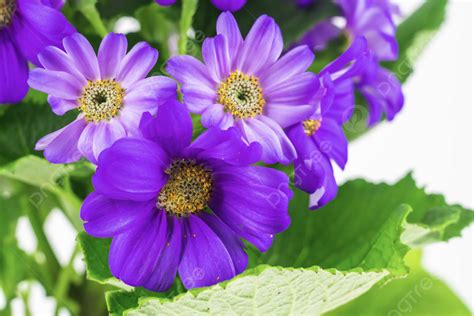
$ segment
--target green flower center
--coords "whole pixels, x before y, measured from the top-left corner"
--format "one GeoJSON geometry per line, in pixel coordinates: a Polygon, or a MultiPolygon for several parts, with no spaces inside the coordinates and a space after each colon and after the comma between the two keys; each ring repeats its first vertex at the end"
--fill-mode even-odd
{"type": "Polygon", "coordinates": [[[243,118],[241,119],[250,118],[262,114],[265,103],[261,86],[257,77],[253,76],[249,76],[239,71],[235,71],[230,74],[228,78],[220,84],[218,91],[218,102],[224,106],[225,111],[232,114],[236,118],[243,118]]]}
{"type": "Polygon", "coordinates": [[[12,21],[14,14],[16,10],[16,0],[0,0],[0,30],[9,25],[12,21]]]}
{"type": "Polygon", "coordinates": [[[211,171],[207,168],[193,160],[180,159],[173,162],[166,172],[169,176],[168,180],[161,190],[158,197],[156,206],[160,209],[164,209],[170,214],[181,217],[197,213],[205,209],[211,197],[213,183],[212,178],[211,171]]]}
{"type": "Polygon", "coordinates": [[[83,90],[81,97],[79,99],[79,110],[83,112],[87,122],[95,122],[97,123],[101,121],[108,120],[118,115],[123,104],[123,99],[126,91],[114,80],[98,80],[96,81],[89,81],[87,86],[83,90]]]}

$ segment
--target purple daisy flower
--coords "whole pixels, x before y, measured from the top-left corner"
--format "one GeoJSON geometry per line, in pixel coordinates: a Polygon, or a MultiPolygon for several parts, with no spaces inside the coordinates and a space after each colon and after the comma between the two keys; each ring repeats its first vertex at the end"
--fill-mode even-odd
{"type": "Polygon", "coordinates": [[[162,76],[146,77],[157,61],[158,52],[144,42],[137,43],[127,54],[127,40],[124,35],[111,33],[105,37],[100,46],[97,57],[92,47],[85,37],[77,33],[63,40],[64,50],[54,47],[48,47],[37,57],[44,68],[38,68],[31,71],[28,83],[33,88],[49,94],[48,100],[54,113],[61,115],[76,108],[79,112],[77,119],[62,129],[48,135],[39,140],[35,150],[44,150],[44,156],[52,163],[68,163],[76,161],[83,156],[95,164],[103,149],[110,147],[117,139],[130,136],[136,136],[141,117],[144,112],[155,114],[159,105],[170,99],[176,99],[176,84],[172,79],[162,76]]]}
{"type": "Polygon", "coordinates": [[[63,14],[59,11],[62,6],[63,2],[56,0],[2,0],[0,4],[0,104],[5,103],[15,103],[21,101],[27,93],[28,89],[27,81],[28,77],[28,61],[38,65],[37,54],[50,45],[61,47],[61,42],[64,37],[75,32],[73,26],[69,24],[63,14]]]}
{"type": "Polygon", "coordinates": [[[274,235],[286,229],[289,225],[288,202],[292,194],[288,187],[288,177],[283,173],[274,169],[249,165],[259,161],[262,147],[255,143],[246,145],[235,128],[224,131],[217,129],[208,130],[192,142],[192,120],[184,105],[175,100],[160,106],[155,119],[148,113],[144,114],[140,126],[143,138],[126,138],[118,141],[100,155],[97,171],[92,180],[95,191],[87,197],[82,207],[81,214],[86,232],[97,237],[113,238],[109,255],[109,265],[114,276],[132,286],[141,286],[154,291],[163,291],[170,288],[178,272],[185,287],[190,288],[207,286],[229,279],[245,270],[248,261],[244,245],[240,238],[246,239],[261,251],[266,251],[271,245],[274,235]]]}
{"type": "Polygon", "coordinates": [[[323,206],[336,197],[338,186],[335,180],[331,161],[335,162],[343,170],[348,159],[348,144],[342,126],[352,115],[354,104],[354,77],[359,76],[367,61],[367,45],[365,39],[357,38],[348,50],[321,71],[320,76],[321,85],[316,100],[320,105],[320,111],[315,112],[310,118],[289,128],[287,132],[289,137],[294,144],[298,153],[298,158],[294,161],[295,186],[311,194],[310,199],[310,208],[314,209],[323,206]]]}
{"type": "Polygon", "coordinates": [[[398,46],[396,38],[396,26],[392,16],[399,13],[399,8],[388,0],[334,0],[340,6],[343,11],[346,21],[345,31],[349,36],[351,41],[358,36],[363,36],[367,39],[368,47],[374,54],[378,60],[392,61],[398,59],[398,46]]]}
{"type": "MultiPolygon", "coordinates": [[[[246,4],[247,0],[211,0],[212,4],[220,10],[223,11],[230,11],[234,12],[239,10],[246,4]]],[[[159,5],[166,6],[172,5],[176,3],[176,0],[156,0],[156,1],[159,5]]]]}
{"type": "Polygon", "coordinates": [[[279,162],[285,164],[292,162],[296,157],[296,149],[285,134],[283,129],[303,120],[315,112],[315,106],[310,102],[316,93],[319,81],[316,75],[306,71],[313,61],[314,55],[307,46],[296,47],[282,57],[283,41],[280,29],[273,19],[267,16],[261,16],[255,23],[244,41],[242,37],[236,21],[231,13],[226,12],[221,14],[217,22],[217,36],[205,40],[202,47],[204,64],[192,56],[178,56],[171,59],[167,67],[168,72],[180,82],[184,101],[192,113],[202,114],[201,123],[208,128],[216,126],[224,130],[234,126],[238,128],[248,143],[258,142],[263,148],[262,160],[267,163],[279,162]]]}

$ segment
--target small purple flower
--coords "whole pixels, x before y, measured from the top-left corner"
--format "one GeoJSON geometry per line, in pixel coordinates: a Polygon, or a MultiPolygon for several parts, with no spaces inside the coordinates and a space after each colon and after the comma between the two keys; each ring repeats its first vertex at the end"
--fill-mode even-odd
{"type": "Polygon", "coordinates": [[[334,176],[331,160],[335,162],[343,170],[348,159],[348,144],[342,126],[352,115],[354,104],[354,77],[360,75],[367,62],[367,45],[365,39],[357,38],[348,50],[319,73],[321,84],[315,101],[320,102],[320,111],[315,112],[310,118],[289,128],[287,132],[289,137],[294,144],[298,153],[298,157],[294,163],[295,186],[311,194],[310,199],[310,208],[314,209],[323,206],[336,197],[338,189],[334,176]]]}
{"type": "Polygon", "coordinates": [[[260,16],[244,41],[232,13],[226,12],[221,14],[217,22],[217,37],[206,39],[202,46],[204,64],[192,56],[178,56],[171,59],[167,67],[168,72],[180,82],[185,103],[192,113],[202,114],[201,123],[208,128],[216,126],[224,130],[233,126],[238,127],[247,143],[258,142],[263,148],[262,160],[267,163],[279,162],[285,164],[292,162],[296,157],[296,149],[285,134],[283,129],[303,120],[316,111],[314,105],[310,102],[317,90],[319,83],[317,76],[306,71],[313,61],[314,56],[307,46],[296,47],[282,57],[283,41],[280,29],[273,19],[267,16],[260,16]]]}
{"type": "Polygon", "coordinates": [[[369,49],[374,52],[374,54],[378,60],[392,61],[398,59],[398,46],[396,38],[396,26],[392,16],[399,13],[398,7],[390,3],[390,0],[334,0],[340,6],[343,11],[346,21],[345,31],[350,36],[350,43],[355,38],[359,36],[364,36],[367,40],[369,49]]]}
{"type": "Polygon", "coordinates": [[[235,128],[224,131],[217,129],[208,130],[192,142],[192,122],[187,108],[176,100],[160,106],[155,120],[149,113],[144,114],[140,126],[143,138],[126,138],[118,141],[100,155],[97,171],[92,180],[95,190],[86,199],[82,207],[81,214],[86,232],[98,238],[113,238],[109,256],[109,266],[114,276],[132,286],[141,286],[154,291],[164,291],[170,288],[178,272],[185,287],[190,288],[208,286],[231,278],[245,270],[248,260],[241,237],[253,244],[261,251],[265,251],[271,246],[274,235],[286,229],[289,225],[288,202],[292,195],[288,185],[289,178],[283,173],[274,169],[250,165],[258,161],[261,154],[261,146],[255,143],[248,145],[242,142],[240,135],[235,128]]]}
{"type": "MultiPolygon", "coordinates": [[[[234,12],[239,10],[246,4],[247,0],[211,0],[212,4],[222,11],[229,11],[234,12]]],[[[159,5],[166,6],[172,5],[176,3],[176,0],[156,0],[156,1],[159,5]]]]}
{"type": "Polygon", "coordinates": [[[63,3],[57,0],[2,0],[0,5],[0,103],[15,103],[21,101],[27,93],[28,89],[27,81],[28,77],[28,60],[38,66],[37,54],[50,45],[61,47],[61,42],[64,37],[75,32],[73,26],[69,24],[63,14],[59,11],[63,3]]]}
{"type": "Polygon", "coordinates": [[[170,99],[176,99],[176,84],[172,79],[161,76],[145,78],[157,61],[158,52],[144,42],[137,43],[127,54],[127,40],[124,35],[112,33],[106,36],[102,42],[97,57],[92,47],[85,37],[77,33],[63,40],[64,50],[54,47],[48,47],[37,57],[43,67],[32,70],[28,82],[31,87],[49,94],[48,100],[54,113],[61,115],[73,109],[80,110],[77,119],[65,127],[42,138],[36,145],[36,150],[44,150],[44,156],[52,163],[67,163],[77,161],[82,155],[95,164],[100,153],[121,138],[136,135],[141,117],[144,112],[155,114],[159,105],[170,99]]]}
{"type": "Polygon", "coordinates": [[[369,113],[368,123],[370,127],[380,121],[383,114],[389,122],[394,119],[397,114],[401,111],[404,103],[404,96],[402,92],[401,85],[396,75],[381,66],[373,56],[372,56],[367,64],[363,73],[358,80],[356,87],[367,101],[369,113]]]}

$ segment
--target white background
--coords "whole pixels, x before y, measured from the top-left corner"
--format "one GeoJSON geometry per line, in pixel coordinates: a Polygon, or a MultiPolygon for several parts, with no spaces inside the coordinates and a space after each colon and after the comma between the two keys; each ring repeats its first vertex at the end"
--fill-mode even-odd
{"type": "MultiPolygon", "coordinates": [[[[467,207],[473,208],[472,158],[473,154],[472,114],[473,100],[472,60],[473,31],[472,26],[473,6],[470,0],[462,1],[451,0],[449,8],[447,21],[442,30],[416,64],[416,72],[405,86],[406,105],[404,109],[392,123],[382,125],[350,146],[350,158],[345,172],[337,175],[340,181],[358,177],[363,177],[370,180],[394,182],[412,170],[418,183],[425,186],[429,192],[444,194],[450,203],[459,203],[467,207]]],[[[429,271],[443,280],[473,309],[473,227],[465,231],[463,237],[454,239],[446,243],[432,245],[425,249],[424,264],[429,271]]],[[[69,225],[59,213],[53,213],[47,224],[47,231],[61,262],[66,263],[73,248],[75,237],[69,225]]],[[[54,302],[45,296],[40,286],[34,285],[30,302],[35,315],[51,315],[54,310],[54,302]]],[[[35,245],[26,221],[21,221],[18,236],[27,250],[33,250],[35,245]]],[[[403,13],[407,14],[417,7],[422,1],[398,1],[403,13]]],[[[24,310],[21,301],[17,299],[14,303],[14,315],[24,315],[24,310]]],[[[4,303],[0,293],[0,306],[4,303]]],[[[79,260],[76,266],[83,269],[79,260]]]]}

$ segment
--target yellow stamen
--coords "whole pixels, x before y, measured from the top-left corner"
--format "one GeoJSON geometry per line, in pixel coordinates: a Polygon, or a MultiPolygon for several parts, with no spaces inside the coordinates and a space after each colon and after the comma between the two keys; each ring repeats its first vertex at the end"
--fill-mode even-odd
{"type": "Polygon", "coordinates": [[[9,25],[12,21],[15,12],[17,7],[16,0],[0,0],[0,30],[9,25]]]}
{"type": "Polygon", "coordinates": [[[265,103],[261,86],[257,77],[253,76],[249,76],[239,71],[235,71],[230,74],[228,78],[220,84],[218,91],[218,103],[223,105],[226,112],[231,113],[236,118],[242,118],[240,119],[250,118],[262,114],[265,103]]]}
{"type": "Polygon", "coordinates": [[[321,126],[321,121],[319,120],[314,120],[311,119],[303,121],[303,125],[304,131],[306,135],[310,136],[314,135],[314,133],[318,131],[321,126]]]}
{"type": "Polygon", "coordinates": [[[209,202],[211,196],[213,183],[212,178],[211,171],[207,168],[193,160],[183,160],[175,160],[165,172],[170,176],[167,182],[160,191],[157,201],[157,208],[166,210],[170,214],[181,217],[190,215],[204,210],[209,202]]]}
{"type": "Polygon", "coordinates": [[[119,83],[114,80],[98,80],[96,81],[89,81],[87,86],[83,90],[82,94],[78,101],[79,103],[79,110],[83,112],[86,121],[99,123],[100,121],[109,120],[118,115],[123,104],[123,99],[126,91],[121,87],[119,83]]]}

